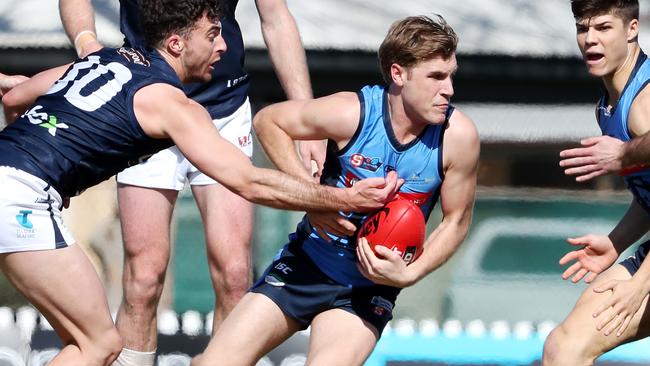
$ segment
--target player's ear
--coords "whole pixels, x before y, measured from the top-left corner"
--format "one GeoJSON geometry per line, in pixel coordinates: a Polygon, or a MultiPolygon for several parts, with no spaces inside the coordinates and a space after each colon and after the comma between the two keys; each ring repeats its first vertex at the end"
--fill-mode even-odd
{"type": "Polygon", "coordinates": [[[403,86],[404,82],[407,78],[407,69],[398,64],[394,63],[393,63],[390,68],[390,73],[392,81],[398,86],[403,86]]]}
{"type": "Polygon", "coordinates": [[[636,41],[638,36],[639,30],[639,23],[637,19],[633,19],[633,20],[629,22],[627,29],[627,38],[628,42],[635,41],[636,41]]]}
{"type": "Polygon", "coordinates": [[[167,47],[170,52],[176,55],[180,55],[184,47],[184,44],[183,39],[180,35],[174,34],[167,39],[167,47]]]}

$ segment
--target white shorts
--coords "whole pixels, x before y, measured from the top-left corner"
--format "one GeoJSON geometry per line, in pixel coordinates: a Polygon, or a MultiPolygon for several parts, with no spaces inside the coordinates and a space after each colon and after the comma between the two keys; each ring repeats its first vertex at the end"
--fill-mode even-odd
{"type": "Polygon", "coordinates": [[[0,253],[55,249],[64,248],[74,243],[74,239],[63,223],[61,215],[62,200],[58,192],[43,180],[23,171],[8,166],[0,166],[0,228],[0,253]]]}
{"type": "MultiPolygon", "coordinates": [[[[186,182],[192,185],[205,185],[216,184],[217,182],[201,172],[196,168],[185,158],[177,147],[173,146],[155,154],[143,163],[128,168],[117,174],[118,183],[150,188],[171,189],[179,191],[183,189],[186,182]]],[[[250,104],[248,98],[234,113],[226,117],[214,120],[214,125],[219,129],[220,135],[243,151],[248,157],[252,157],[253,149],[251,129],[252,125],[250,104]]]]}

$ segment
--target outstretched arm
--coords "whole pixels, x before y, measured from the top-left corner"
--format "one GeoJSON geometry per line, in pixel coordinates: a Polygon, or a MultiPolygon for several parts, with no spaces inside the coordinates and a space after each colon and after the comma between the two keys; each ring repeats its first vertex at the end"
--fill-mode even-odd
{"type": "Polygon", "coordinates": [[[90,0],[59,0],[59,11],[63,26],[68,37],[74,46],[78,56],[82,58],[89,54],[98,50],[103,47],[97,39],[95,27],[94,15],[94,11],[90,0]]]}
{"type": "Polygon", "coordinates": [[[560,259],[560,265],[565,265],[575,261],[564,272],[561,277],[566,280],[570,278],[575,284],[584,278],[585,282],[589,283],[595,279],[597,275],[614,264],[622,252],[648,232],[650,228],[650,219],[644,209],[634,200],[623,217],[609,235],[598,235],[592,234],[566,239],[570,244],[579,248],[568,253],[560,259]]]}
{"type": "Polygon", "coordinates": [[[135,112],[139,122],[145,132],[152,137],[171,138],[185,156],[200,170],[234,192],[251,201],[278,208],[301,210],[334,210],[367,211],[379,208],[397,192],[398,188],[396,175],[383,178],[360,181],[349,189],[339,189],[317,185],[273,170],[256,168],[244,154],[220,136],[205,110],[200,105],[186,97],[180,90],[164,84],[154,84],[140,89],[134,97],[135,112]]]}
{"type": "MultiPolygon", "coordinates": [[[[279,81],[288,99],[309,99],[313,97],[304,48],[301,41],[298,28],[295,19],[289,10],[285,0],[256,0],[256,5],[260,16],[262,33],[270,58],[279,81]]],[[[311,161],[316,162],[318,177],[322,171],[325,159],[325,141],[315,141],[302,141],[298,142],[303,165],[307,171],[311,174],[311,161]]]]}
{"type": "Polygon", "coordinates": [[[457,109],[452,116],[443,141],[445,176],[441,187],[440,198],[443,217],[442,221],[426,240],[423,253],[418,259],[407,266],[400,256],[385,247],[376,246],[377,253],[386,259],[381,259],[374,255],[366,240],[360,240],[357,247],[357,252],[362,273],[375,283],[399,287],[411,286],[446,262],[455,252],[466,236],[470,225],[474,202],[480,144],[477,131],[472,121],[457,109]]]}

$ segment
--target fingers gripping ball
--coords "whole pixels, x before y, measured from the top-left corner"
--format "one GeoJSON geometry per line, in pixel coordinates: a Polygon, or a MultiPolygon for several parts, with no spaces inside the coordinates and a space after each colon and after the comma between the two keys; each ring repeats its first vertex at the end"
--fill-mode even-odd
{"type": "Polygon", "coordinates": [[[425,235],[425,220],[421,210],[418,206],[410,201],[401,199],[397,199],[390,202],[377,212],[367,218],[359,230],[358,237],[366,237],[374,252],[375,245],[382,245],[399,254],[408,265],[419,257],[423,250],[423,246],[425,235]]]}

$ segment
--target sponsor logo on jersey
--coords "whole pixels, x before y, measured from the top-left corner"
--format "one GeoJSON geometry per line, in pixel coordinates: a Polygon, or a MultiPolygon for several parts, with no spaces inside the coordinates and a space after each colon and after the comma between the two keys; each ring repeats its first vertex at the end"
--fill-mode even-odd
{"type": "Polygon", "coordinates": [[[393,308],[393,307],[392,303],[388,300],[385,299],[380,296],[374,296],[371,300],[371,304],[374,305],[373,312],[375,314],[379,316],[383,316],[386,313],[391,313],[393,308]]]}
{"type": "Polygon", "coordinates": [[[375,172],[384,164],[377,158],[366,157],[358,153],[354,153],[356,154],[351,155],[350,160],[351,165],[362,169],[371,171],[375,172]]]}
{"type": "Polygon", "coordinates": [[[38,112],[43,108],[40,104],[32,108],[25,113],[22,117],[27,117],[30,123],[34,124],[47,129],[52,136],[56,136],[57,128],[67,129],[68,125],[59,122],[56,116],[48,114],[44,112],[38,112]]]}
{"type": "Polygon", "coordinates": [[[432,195],[432,193],[430,192],[398,192],[398,196],[399,198],[407,200],[419,206],[422,206],[428,202],[432,195]]]}
{"type": "Polygon", "coordinates": [[[227,84],[226,87],[228,88],[233,87],[238,84],[247,79],[248,77],[248,75],[244,75],[237,78],[227,80],[227,84]]]}
{"type": "Polygon", "coordinates": [[[126,58],[126,60],[132,63],[147,67],[149,67],[150,63],[143,54],[136,50],[131,48],[121,47],[116,51],[121,55],[126,58]]]}

